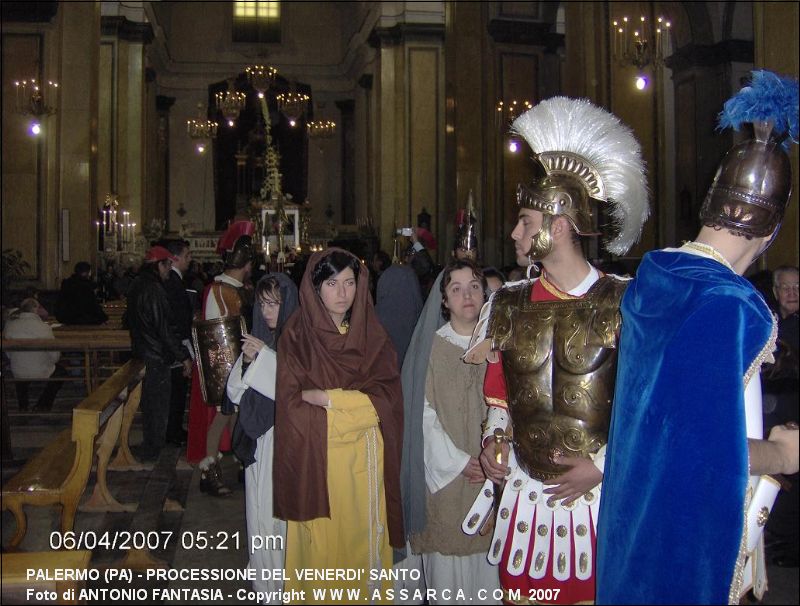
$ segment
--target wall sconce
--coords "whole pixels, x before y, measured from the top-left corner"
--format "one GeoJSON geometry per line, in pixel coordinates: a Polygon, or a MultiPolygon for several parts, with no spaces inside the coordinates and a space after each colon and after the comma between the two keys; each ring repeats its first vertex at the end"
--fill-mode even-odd
{"type": "Polygon", "coordinates": [[[501,100],[496,103],[496,122],[498,127],[504,131],[508,129],[513,121],[520,115],[533,107],[532,103],[528,100],[524,100],[520,102],[513,100],[507,103],[501,100]]]}
{"type": "Polygon", "coordinates": [[[644,16],[640,16],[638,27],[634,27],[627,16],[624,16],[621,21],[616,20],[612,21],[612,58],[621,66],[636,66],[640,71],[646,66],[652,63],[654,67],[663,67],[665,55],[669,48],[669,34],[672,24],[663,17],[659,16],[656,21],[655,31],[651,34],[648,24],[644,16]]]}
{"type": "Polygon", "coordinates": [[[59,86],[57,82],[48,81],[46,85],[40,85],[36,79],[27,79],[15,82],[15,111],[22,115],[29,115],[33,117],[29,127],[30,133],[34,136],[41,134],[41,122],[44,118],[57,112],[57,105],[59,86]]]}

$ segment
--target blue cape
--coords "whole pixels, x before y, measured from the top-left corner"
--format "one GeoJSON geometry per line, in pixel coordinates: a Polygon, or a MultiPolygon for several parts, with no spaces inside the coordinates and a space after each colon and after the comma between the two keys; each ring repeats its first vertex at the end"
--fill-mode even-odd
{"type": "Polygon", "coordinates": [[[772,321],[767,305],[749,282],[714,260],[686,253],[657,251],[645,255],[635,280],[628,287],[621,306],[623,320],[617,376],[598,527],[597,604],[727,603],[743,530],[745,493],[749,470],[745,427],[743,377],[770,337],[772,321]]]}

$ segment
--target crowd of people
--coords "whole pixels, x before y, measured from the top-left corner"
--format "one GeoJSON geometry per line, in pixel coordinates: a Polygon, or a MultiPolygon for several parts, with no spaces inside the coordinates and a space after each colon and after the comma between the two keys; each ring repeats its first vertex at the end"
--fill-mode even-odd
{"type": "MultiPolygon", "coordinates": [[[[601,209],[615,221],[602,244],[613,255],[624,255],[638,239],[649,213],[647,181],[639,143],[618,117],[586,101],[558,97],[541,102],[514,121],[513,129],[531,147],[540,176],[517,189],[518,218],[511,234],[518,267],[512,274],[480,266],[474,216],[462,213],[451,257],[442,269],[432,262],[437,245],[426,226],[412,231],[403,264],[380,252],[366,265],[350,252],[335,247],[311,254],[298,285],[284,273],[265,273],[253,286],[253,223],[233,222],[218,244],[224,270],[202,287],[190,281],[191,253],[185,241],[163,241],[152,247],[125,293],[134,356],[145,360],[142,457],[153,459],[167,441],[187,445],[187,459],[200,467],[200,489],[212,498],[231,495],[218,463],[223,452],[234,452],[243,469],[248,535],[283,537],[285,549],[252,549],[249,566],[258,569],[359,569],[366,575],[309,580],[292,575],[255,581],[255,589],[277,597],[280,591],[303,591],[310,602],[312,587],[359,588],[371,603],[451,603],[484,597],[561,603],[719,603],[738,600],[749,589],[759,598],[766,588],[764,542],[780,546],[779,563],[797,566],[798,378],[798,268],[784,266],[772,273],[777,319],[744,274],[776,236],[789,198],[790,168],[784,147],[785,112],[759,113],[759,93],[794,86],[792,111],[797,114],[797,85],[757,71],[752,84],[727,103],[721,125],[737,128],[753,122],[756,130],[724,158],[700,212],[703,226],[694,241],[645,255],[634,278],[604,272],[586,261],[584,241],[604,234],[596,219],[601,209]],[[769,474],[783,474],[783,488],[766,536],[760,535],[778,490],[769,474]],[[397,581],[368,572],[395,568],[397,581]],[[181,426],[190,391],[189,430],[181,426]],[[198,339],[201,328],[218,340],[198,339]],[[749,111],[738,109],[743,94],[749,111]]],[[[77,267],[69,292],[83,292],[88,276],[77,267]]],[[[36,306],[26,302],[19,319],[36,323],[36,306]]]]}

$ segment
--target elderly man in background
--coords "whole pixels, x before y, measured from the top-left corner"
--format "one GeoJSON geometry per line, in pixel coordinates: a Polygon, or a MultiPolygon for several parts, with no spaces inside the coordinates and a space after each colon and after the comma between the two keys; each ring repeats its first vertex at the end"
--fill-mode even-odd
{"type": "MultiPolygon", "coordinates": [[[[66,376],[66,372],[62,367],[57,365],[60,355],[58,351],[24,351],[22,352],[7,352],[10,361],[11,371],[16,379],[28,379],[32,381],[66,376]]],[[[4,330],[4,337],[10,339],[55,339],[52,328],[42,320],[38,313],[39,303],[35,298],[26,298],[21,302],[20,306],[10,317],[4,330]]],[[[37,402],[36,411],[46,411],[51,409],[56,395],[62,384],[62,381],[49,381],[37,402]]],[[[18,406],[21,411],[27,410],[29,405],[28,398],[30,381],[17,381],[16,386],[18,406]]]]}
{"type": "MultiPolygon", "coordinates": [[[[800,336],[798,332],[798,267],[782,266],[773,271],[773,292],[778,306],[778,339],[775,365],[764,367],[762,374],[764,397],[764,427],[767,432],[774,426],[797,421],[800,417],[798,409],[798,394],[800,383],[800,336]]],[[[781,567],[794,568],[798,567],[798,549],[800,545],[800,527],[799,523],[800,501],[800,491],[798,487],[799,474],[792,474],[786,478],[766,526],[766,546],[773,563],[781,567]]]]}

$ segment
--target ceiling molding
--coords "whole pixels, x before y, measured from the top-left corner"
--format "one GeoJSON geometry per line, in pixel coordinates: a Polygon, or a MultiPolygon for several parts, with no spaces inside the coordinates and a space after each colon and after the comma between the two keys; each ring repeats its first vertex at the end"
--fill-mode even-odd
{"type": "Polygon", "coordinates": [[[154,37],[153,29],[149,23],[142,23],[131,21],[123,16],[101,16],[101,35],[106,36],[113,36],[121,40],[148,44],[153,41],[154,37]]]}

